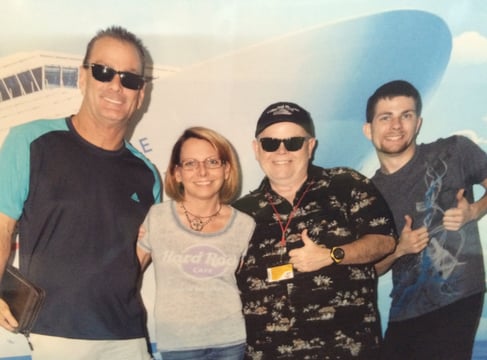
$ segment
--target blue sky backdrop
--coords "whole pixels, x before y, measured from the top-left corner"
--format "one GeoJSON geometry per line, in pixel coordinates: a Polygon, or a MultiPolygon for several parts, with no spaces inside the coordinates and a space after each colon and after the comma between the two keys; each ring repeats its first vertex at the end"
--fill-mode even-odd
{"type": "MultiPolygon", "coordinates": [[[[48,51],[65,53],[82,56],[87,42],[95,32],[112,24],[122,25],[142,38],[149,50],[153,63],[162,66],[172,66],[192,74],[209,61],[222,65],[228,53],[250,57],[253,48],[265,48],[268,42],[278,49],[281,40],[293,50],[286,55],[297,60],[301,56],[306,34],[322,34],[333,46],[324,46],[316,50],[333,60],[333,54],[342,53],[341,61],[349,64],[351,71],[341,79],[341,85],[330,104],[337,107],[327,111],[326,107],[319,108],[320,96],[325,98],[327,94],[309,92],[302,100],[309,106],[318,128],[322,153],[317,155],[317,160],[324,165],[350,165],[370,176],[377,165],[373,150],[360,135],[364,109],[364,94],[354,87],[359,75],[362,86],[371,86],[362,72],[352,73],[359,66],[393,56],[402,68],[412,65],[411,74],[429,90],[423,112],[424,123],[419,138],[420,143],[455,134],[467,135],[487,151],[487,1],[483,0],[395,0],[364,1],[360,0],[142,0],[138,1],[100,0],[73,1],[69,0],[2,0],[0,15],[0,58],[19,52],[48,51]],[[422,21],[410,26],[407,34],[402,34],[403,24],[389,20],[388,27],[380,28],[384,33],[352,33],[346,24],[357,23],[356,19],[391,11],[408,9],[425,11],[437,17],[441,42],[422,21]],[[342,129],[328,138],[328,117],[353,117],[355,129],[342,129]],[[354,59],[346,58],[344,50],[361,37],[367,46],[366,57],[354,59]],[[347,105],[339,112],[340,99],[355,98],[362,99],[347,105]],[[329,148],[334,142],[350,147],[348,152],[338,151],[329,148]],[[426,71],[424,66],[438,60],[437,72],[426,71]],[[448,39],[443,37],[442,22],[449,33],[448,39]],[[439,59],[422,58],[429,51],[439,59]],[[408,50],[406,43],[417,45],[408,50]],[[375,39],[380,39],[380,46],[376,46],[375,39]]],[[[303,78],[334,84],[324,69],[317,66],[302,74],[303,78]]],[[[383,317],[387,318],[388,277],[381,279],[381,302],[383,317]]],[[[487,320],[482,320],[477,338],[487,340],[487,320]]],[[[487,241],[487,220],[480,222],[485,252],[487,241]]],[[[250,145],[250,139],[255,121],[253,116],[244,141],[250,145]]],[[[172,96],[170,89],[160,91],[159,95],[172,96]]],[[[163,104],[154,104],[156,111],[165,111],[163,104]]],[[[165,86],[162,80],[154,86],[154,97],[158,94],[155,86],[165,86]]],[[[247,165],[257,167],[252,157],[247,165]]],[[[301,74],[292,74],[299,80],[301,74]]],[[[257,115],[261,108],[253,110],[257,115]]]]}

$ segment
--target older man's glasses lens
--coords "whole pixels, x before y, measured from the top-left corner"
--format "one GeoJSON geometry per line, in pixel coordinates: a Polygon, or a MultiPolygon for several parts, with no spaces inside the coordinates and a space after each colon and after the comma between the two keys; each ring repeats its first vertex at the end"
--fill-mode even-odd
{"type": "Polygon", "coordinates": [[[201,161],[194,159],[187,159],[182,161],[179,165],[183,170],[194,170],[199,168],[200,164],[204,164],[202,165],[207,169],[213,169],[220,168],[225,162],[224,160],[213,158],[208,158],[202,161],[201,161]]]}
{"type": "Polygon", "coordinates": [[[292,152],[297,151],[301,149],[304,143],[304,141],[308,139],[307,137],[293,137],[285,139],[272,138],[268,137],[264,137],[259,139],[263,150],[267,152],[272,152],[276,151],[279,147],[281,143],[284,143],[285,149],[292,152]]]}
{"type": "Polygon", "coordinates": [[[138,90],[142,88],[145,82],[144,76],[124,71],[118,71],[111,68],[107,66],[93,63],[89,64],[84,64],[83,67],[87,69],[91,68],[92,75],[97,81],[104,82],[111,82],[117,73],[120,77],[121,84],[126,88],[133,90],[138,90]]]}

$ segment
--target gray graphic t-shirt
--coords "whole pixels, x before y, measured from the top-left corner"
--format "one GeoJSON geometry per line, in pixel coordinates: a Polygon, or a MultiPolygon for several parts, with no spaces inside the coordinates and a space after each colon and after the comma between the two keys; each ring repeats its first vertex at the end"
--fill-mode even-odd
{"type": "Polygon", "coordinates": [[[227,225],[220,231],[212,233],[196,232],[183,225],[177,215],[174,201],[166,201],[151,208],[144,222],[145,235],[137,244],[151,254],[155,272],[156,288],[156,297],[154,310],[157,346],[159,351],[177,351],[236,345],[245,342],[246,335],[241,302],[235,276],[241,258],[246,252],[249,240],[255,227],[255,221],[249,216],[234,209],[227,225]]]}
{"type": "Polygon", "coordinates": [[[477,222],[470,222],[457,231],[447,231],[442,224],[443,215],[446,210],[457,206],[456,196],[459,189],[465,189],[465,196],[469,202],[473,202],[473,185],[481,183],[487,176],[487,155],[474,143],[462,136],[452,136],[432,143],[419,145],[413,159],[405,166],[394,174],[386,175],[378,170],[372,179],[387,201],[393,213],[399,234],[405,225],[404,215],[410,215],[413,220],[412,229],[427,226],[430,238],[427,248],[417,255],[406,255],[396,261],[392,267],[393,289],[391,295],[390,321],[400,321],[420,316],[473,294],[485,291],[485,278],[482,251],[477,222]]]}

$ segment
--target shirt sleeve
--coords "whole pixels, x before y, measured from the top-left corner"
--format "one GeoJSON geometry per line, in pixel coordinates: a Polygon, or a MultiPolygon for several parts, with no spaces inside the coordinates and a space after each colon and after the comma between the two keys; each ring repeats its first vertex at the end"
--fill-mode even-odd
{"type": "Polygon", "coordinates": [[[141,226],[143,227],[144,231],[144,235],[137,240],[137,245],[145,251],[149,253],[153,252],[152,251],[152,247],[150,243],[150,219],[152,210],[152,206],[151,208],[147,214],[141,226]]]}
{"type": "Polygon", "coordinates": [[[459,154],[462,154],[462,163],[466,183],[470,185],[480,184],[482,182],[487,178],[487,154],[475,143],[468,138],[463,136],[457,136],[457,150],[459,154]]]}
{"type": "Polygon", "coordinates": [[[352,169],[351,174],[349,191],[350,201],[349,207],[351,216],[355,224],[356,230],[359,237],[368,234],[375,234],[388,235],[396,237],[396,231],[393,216],[387,203],[381,194],[370,179],[352,169]]]}
{"type": "Polygon", "coordinates": [[[0,182],[0,212],[12,218],[17,220],[22,213],[24,203],[28,195],[28,191],[30,167],[30,143],[19,128],[12,128],[3,143],[0,149],[0,167],[1,171],[0,182]]]}

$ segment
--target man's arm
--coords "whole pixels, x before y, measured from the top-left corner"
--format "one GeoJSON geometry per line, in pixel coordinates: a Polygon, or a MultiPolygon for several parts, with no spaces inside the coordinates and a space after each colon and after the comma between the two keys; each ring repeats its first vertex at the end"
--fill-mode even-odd
{"type": "MultiPolygon", "coordinates": [[[[14,231],[16,225],[16,221],[8,216],[0,212],[0,279],[2,278],[8,259],[10,255],[12,244],[12,239],[14,231]]],[[[0,298],[0,326],[1,326],[10,331],[12,331],[19,325],[15,319],[12,315],[7,304],[0,298]]]]}
{"type": "Polygon", "coordinates": [[[381,275],[387,272],[395,261],[401,257],[408,254],[416,254],[423,250],[427,245],[429,241],[429,235],[426,227],[423,226],[414,230],[412,228],[412,220],[410,216],[406,214],[405,219],[405,225],[402,231],[395,251],[375,264],[375,267],[378,274],[381,275]]]}
{"type": "Polygon", "coordinates": [[[145,270],[150,263],[151,261],[151,254],[143,249],[140,245],[136,245],[136,251],[140,266],[142,271],[146,271],[145,270]]]}
{"type": "MultiPolygon", "coordinates": [[[[151,261],[151,254],[145,250],[137,243],[136,246],[136,254],[142,271],[146,271],[145,270],[150,263],[151,261]]],[[[146,231],[143,225],[140,225],[137,240],[138,241],[142,240],[145,235],[146,235],[146,231]]]]}
{"type": "MultiPolygon", "coordinates": [[[[378,234],[367,234],[351,243],[340,246],[345,251],[345,256],[340,265],[355,264],[364,264],[371,263],[380,259],[393,252],[396,244],[393,236],[382,235],[378,234]]],[[[331,249],[316,244],[307,236],[307,230],[302,231],[302,239],[305,245],[300,248],[289,251],[291,265],[297,270],[303,272],[315,271],[323,267],[331,265],[333,261],[331,257],[331,249]]]]}
{"type": "Polygon", "coordinates": [[[5,268],[11,252],[13,235],[16,224],[16,220],[15,220],[8,216],[0,212],[0,279],[2,278],[3,274],[5,268]]]}

